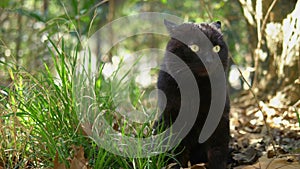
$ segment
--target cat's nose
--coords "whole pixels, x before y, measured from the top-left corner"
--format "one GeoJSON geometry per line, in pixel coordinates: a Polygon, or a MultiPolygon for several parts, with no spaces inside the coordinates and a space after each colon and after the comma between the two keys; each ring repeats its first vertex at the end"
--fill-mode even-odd
{"type": "Polygon", "coordinates": [[[214,60],[212,56],[210,56],[212,55],[208,53],[206,56],[209,56],[205,58],[205,62],[208,64],[212,64],[214,60]]]}

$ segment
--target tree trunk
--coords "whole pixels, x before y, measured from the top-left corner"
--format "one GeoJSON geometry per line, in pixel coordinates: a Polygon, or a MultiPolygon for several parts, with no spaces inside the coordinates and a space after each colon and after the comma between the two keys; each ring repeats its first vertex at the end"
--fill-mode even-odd
{"type": "Polygon", "coordinates": [[[249,39],[249,45],[254,61],[253,65],[255,69],[255,74],[253,80],[252,87],[258,96],[264,100],[279,97],[287,104],[293,104],[299,100],[300,92],[299,84],[297,78],[299,82],[299,71],[300,27],[300,18],[299,14],[300,10],[300,3],[295,0],[239,0],[240,4],[241,4],[248,27],[249,39]]]}

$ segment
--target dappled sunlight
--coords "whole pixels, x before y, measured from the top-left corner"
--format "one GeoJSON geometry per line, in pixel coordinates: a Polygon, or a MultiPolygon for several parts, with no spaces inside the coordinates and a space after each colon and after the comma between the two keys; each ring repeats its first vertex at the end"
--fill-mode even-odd
{"type": "MultiPolygon", "coordinates": [[[[175,112],[172,108],[186,103],[188,108],[192,108],[199,103],[196,97],[189,97],[186,102],[180,102],[184,93],[179,87],[180,98],[171,92],[169,98],[164,91],[172,90],[172,85],[166,85],[163,91],[157,87],[160,68],[164,69],[164,59],[166,50],[177,52],[191,60],[189,51],[202,52],[207,44],[198,44],[197,33],[185,37],[190,47],[178,52],[179,43],[172,49],[165,49],[169,40],[176,34],[175,27],[183,22],[196,23],[195,29],[209,29],[201,27],[198,23],[207,23],[214,24],[213,28],[222,27],[222,35],[212,40],[214,55],[206,60],[218,55],[225,47],[214,43],[222,37],[228,48],[229,61],[226,76],[228,83],[223,85],[217,84],[219,89],[228,88],[231,109],[228,116],[230,129],[230,152],[221,154],[228,157],[227,167],[233,169],[246,169],[299,168],[300,148],[300,1],[294,0],[202,0],[198,1],[158,0],[148,1],[126,0],[54,1],[46,0],[1,0],[0,7],[0,169],[8,168],[91,169],[152,169],[170,168],[178,164],[178,157],[174,150],[166,151],[177,139],[172,135],[165,137],[156,133],[155,120],[161,118],[166,108],[171,113],[175,112]],[[165,22],[169,27],[168,31],[165,26],[165,22]]],[[[191,161],[200,158],[200,154],[194,154],[189,157],[186,169],[206,169],[208,164],[205,160],[193,165],[191,161]]],[[[187,70],[185,66],[172,63],[168,67],[179,74],[187,70]]],[[[202,106],[209,107],[211,97],[202,98],[202,106]]],[[[210,80],[210,85],[204,86],[202,91],[209,91],[213,83],[210,80]]],[[[220,141],[219,137],[209,137],[215,142],[220,141]]],[[[221,98],[222,92],[216,92],[217,97],[221,98]]],[[[190,118],[187,112],[181,117],[190,118]]],[[[197,73],[192,75],[201,81],[197,73]]],[[[222,102],[218,102],[212,109],[219,106],[222,102]]],[[[216,66],[223,71],[221,63],[216,66]]],[[[184,130],[187,123],[179,127],[184,130]]],[[[201,156],[211,155],[212,151],[201,156]]],[[[198,134],[203,131],[197,128],[198,134]]],[[[186,87],[191,89],[192,85],[186,87]]]]}

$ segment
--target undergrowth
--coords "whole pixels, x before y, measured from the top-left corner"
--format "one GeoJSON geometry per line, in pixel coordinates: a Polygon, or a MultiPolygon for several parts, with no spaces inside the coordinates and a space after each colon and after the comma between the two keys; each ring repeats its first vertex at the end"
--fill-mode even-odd
{"type": "MultiPolygon", "coordinates": [[[[10,86],[1,89],[0,110],[0,119],[1,123],[0,136],[0,164],[6,168],[46,168],[53,167],[53,161],[57,155],[60,163],[70,167],[69,159],[73,156],[72,151],[72,147],[77,146],[82,146],[85,151],[85,157],[89,162],[89,166],[93,168],[123,168],[127,169],[136,168],[161,168],[165,165],[164,160],[166,153],[147,158],[128,158],[115,155],[102,148],[92,140],[82,128],[81,122],[76,111],[76,103],[74,99],[74,75],[79,72],[76,68],[78,59],[79,52],[81,49],[81,45],[74,45],[73,48],[66,48],[66,42],[62,39],[61,43],[56,43],[49,38],[47,43],[51,44],[48,50],[51,54],[53,65],[44,64],[44,70],[34,75],[22,68],[18,68],[13,64],[2,63],[9,74],[12,81],[10,86]]],[[[149,136],[150,128],[150,122],[140,125],[130,125],[126,120],[116,118],[112,98],[108,89],[111,87],[110,81],[99,75],[95,83],[95,89],[99,94],[97,98],[98,103],[104,103],[97,107],[106,112],[106,118],[111,126],[118,124],[118,132],[124,135],[133,135],[136,137],[145,137],[149,136]],[[119,124],[115,122],[119,120],[119,124]]],[[[130,91],[132,99],[135,104],[139,102],[140,95],[136,86],[132,86],[130,91]]],[[[142,145],[137,145],[136,149],[143,149],[142,145]]]]}

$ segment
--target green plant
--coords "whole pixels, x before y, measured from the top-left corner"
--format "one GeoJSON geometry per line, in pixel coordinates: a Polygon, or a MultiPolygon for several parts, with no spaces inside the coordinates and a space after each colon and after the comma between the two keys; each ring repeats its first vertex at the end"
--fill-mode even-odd
{"type": "MultiPolygon", "coordinates": [[[[62,39],[59,45],[50,39],[47,40],[51,45],[49,48],[52,58],[53,66],[44,64],[46,70],[33,75],[21,68],[16,70],[13,66],[6,65],[13,82],[11,87],[3,90],[7,91],[8,95],[1,99],[1,107],[4,111],[1,115],[1,122],[5,127],[1,129],[1,160],[4,166],[8,168],[20,167],[25,168],[29,166],[36,168],[48,167],[53,165],[53,161],[57,153],[60,162],[69,165],[69,160],[72,156],[72,146],[84,146],[86,157],[89,161],[89,165],[95,168],[120,168],[162,168],[165,164],[166,153],[160,154],[156,156],[145,158],[127,158],[115,155],[100,147],[87,137],[85,132],[81,128],[81,124],[76,113],[76,109],[74,105],[73,91],[74,79],[80,46],[76,44],[74,48],[66,48],[66,42],[62,39]]],[[[126,119],[115,119],[114,105],[112,99],[112,94],[110,90],[113,84],[111,80],[105,80],[101,75],[95,82],[95,89],[101,93],[97,100],[102,103],[99,109],[107,111],[106,118],[111,125],[118,123],[119,127],[119,132],[123,135],[129,135],[142,138],[151,135],[149,122],[143,124],[131,123],[126,119]]],[[[134,107],[144,110],[147,108],[140,106],[142,95],[140,89],[136,84],[131,83],[129,88],[130,98],[134,107]]],[[[141,142],[136,148],[142,150],[143,146],[141,142]]]]}

